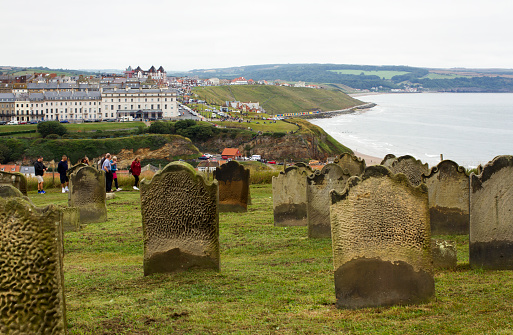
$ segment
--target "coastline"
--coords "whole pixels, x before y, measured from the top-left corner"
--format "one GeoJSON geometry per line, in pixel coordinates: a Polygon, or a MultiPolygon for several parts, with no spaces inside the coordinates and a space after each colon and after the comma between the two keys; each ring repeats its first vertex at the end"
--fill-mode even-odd
{"type": "Polygon", "coordinates": [[[367,166],[379,165],[383,159],[384,158],[381,158],[364,154],[356,151],[353,151],[354,155],[364,160],[367,166]]]}

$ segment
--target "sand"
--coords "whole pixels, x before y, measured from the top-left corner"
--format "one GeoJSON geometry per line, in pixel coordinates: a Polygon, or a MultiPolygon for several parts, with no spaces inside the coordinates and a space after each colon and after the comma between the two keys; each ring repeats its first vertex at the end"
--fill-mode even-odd
{"type": "Polygon", "coordinates": [[[355,156],[359,157],[364,160],[365,160],[366,164],[366,166],[377,165],[379,165],[381,162],[383,158],[377,157],[372,156],[361,153],[354,151],[355,156]]]}

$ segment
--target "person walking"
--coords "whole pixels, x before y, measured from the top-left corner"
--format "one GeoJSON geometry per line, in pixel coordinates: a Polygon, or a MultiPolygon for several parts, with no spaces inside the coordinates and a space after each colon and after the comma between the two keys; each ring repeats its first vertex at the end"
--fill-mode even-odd
{"type": "Polygon", "coordinates": [[[111,169],[111,165],[110,158],[111,156],[108,152],[105,156],[105,158],[102,165],[102,169],[105,173],[106,179],[106,192],[111,192],[112,184],[113,177],[111,169]]]}
{"type": "Polygon", "coordinates": [[[134,185],[133,188],[135,190],[139,190],[138,185],[139,187],[139,177],[141,173],[141,168],[139,156],[138,158],[137,156],[131,164],[131,172],[135,179],[134,185]]]}
{"type": "Polygon", "coordinates": [[[60,180],[62,189],[62,193],[65,193],[69,191],[68,187],[69,183],[69,180],[67,176],[68,165],[67,156],[63,155],[61,160],[58,164],[57,170],[60,176],[60,180]]]}
{"type": "Polygon", "coordinates": [[[38,184],[38,194],[44,194],[46,193],[43,188],[44,179],[43,178],[44,173],[47,169],[47,168],[43,163],[43,158],[42,156],[38,156],[37,160],[34,164],[35,174],[38,184]]]}
{"type": "Polygon", "coordinates": [[[111,169],[113,176],[113,180],[115,184],[115,191],[120,191],[122,190],[118,185],[117,173],[115,172],[118,170],[117,167],[117,157],[115,156],[113,156],[111,162],[111,169]]]}

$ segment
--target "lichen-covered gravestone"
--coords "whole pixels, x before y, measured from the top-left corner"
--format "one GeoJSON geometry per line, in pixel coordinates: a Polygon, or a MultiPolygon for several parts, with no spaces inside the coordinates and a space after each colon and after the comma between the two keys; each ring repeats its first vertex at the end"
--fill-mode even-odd
{"type": "Polygon", "coordinates": [[[246,169],[236,161],[230,161],[227,163],[222,165],[214,171],[214,179],[218,180],[219,194],[219,212],[243,212],[247,211],[249,188],[249,181],[250,173],[249,169],[246,169]]]}
{"type": "Polygon", "coordinates": [[[273,176],[272,181],[273,209],[275,226],[307,226],[307,178],[309,171],[301,167],[292,166],[287,168],[276,177],[273,176]]]}
{"type": "Polygon", "coordinates": [[[349,153],[343,153],[338,157],[334,160],[334,164],[339,165],[343,170],[347,170],[346,172],[351,176],[360,176],[364,171],[366,167],[365,161],[349,153]]]}
{"type": "Polygon", "coordinates": [[[11,172],[0,171],[0,184],[7,185],[11,185],[15,187],[25,196],[27,196],[27,180],[25,176],[21,173],[17,172],[9,173],[11,172]]]}
{"type": "Polygon", "coordinates": [[[471,267],[499,270],[513,269],[513,156],[498,156],[484,166],[481,175],[470,174],[470,237],[469,260],[471,267]]]}
{"type": "Polygon", "coordinates": [[[332,203],[330,209],[337,308],[356,308],[421,303],[429,300],[435,295],[431,251],[427,188],[424,184],[414,188],[403,175],[394,175],[384,166],[372,166],[366,169],[362,177],[352,177],[348,180],[346,189],[340,194],[335,191],[331,191],[332,203]]]}
{"type": "Polygon", "coordinates": [[[384,166],[388,168],[390,168],[392,164],[398,158],[393,154],[387,154],[383,159],[380,164],[380,165],[384,166]]]}
{"type": "Polygon", "coordinates": [[[308,236],[311,238],[327,238],[331,237],[330,211],[331,198],[329,193],[332,189],[342,192],[350,175],[337,164],[326,164],[322,170],[308,176],[307,181],[307,206],[308,236]]]}
{"type": "Polygon", "coordinates": [[[218,270],[220,262],[219,245],[218,192],[218,184],[215,180],[211,183],[206,182],[202,176],[197,174],[189,164],[181,162],[174,162],[169,164],[162,170],[156,173],[151,180],[142,180],[141,185],[141,206],[143,227],[144,253],[144,274],[176,272],[192,268],[206,268],[218,270]]]}
{"type": "Polygon", "coordinates": [[[428,164],[423,164],[420,160],[416,160],[413,156],[406,155],[386,161],[386,157],[384,164],[389,164],[388,168],[395,174],[402,173],[405,175],[413,186],[419,186],[423,181],[422,176],[429,173],[429,168],[428,164]]]}
{"type": "Polygon", "coordinates": [[[59,209],[52,205],[45,208],[37,208],[21,198],[12,198],[8,199],[0,199],[0,268],[0,334],[66,334],[66,325],[62,257],[62,227],[59,223],[59,209]]]}
{"type": "Polygon", "coordinates": [[[80,213],[79,208],[75,207],[64,207],[66,208],[61,208],[61,220],[64,232],[72,231],[76,231],[75,232],[80,230],[80,213]]]}
{"type": "Polygon", "coordinates": [[[96,222],[105,222],[107,218],[106,195],[105,176],[104,172],[89,166],[81,166],[73,171],[69,176],[68,207],[78,207],[80,212],[80,222],[84,224],[96,222]]]}
{"type": "Polygon", "coordinates": [[[435,167],[433,167],[428,175],[423,176],[424,181],[428,187],[428,191],[431,231],[431,235],[461,235],[469,233],[469,177],[466,172],[465,168],[450,160],[444,160],[435,167]]]}

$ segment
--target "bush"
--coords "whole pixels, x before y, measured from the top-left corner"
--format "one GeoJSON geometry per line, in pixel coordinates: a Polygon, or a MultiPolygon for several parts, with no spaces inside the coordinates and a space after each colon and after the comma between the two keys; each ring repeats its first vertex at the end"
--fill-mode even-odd
{"type": "Polygon", "coordinates": [[[45,138],[49,135],[52,134],[56,134],[60,136],[61,136],[67,133],[67,129],[60,123],[57,121],[45,121],[47,122],[42,122],[37,124],[37,130],[41,135],[41,136],[45,138]]]}
{"type": "Polygon", "coordinates": [[[54,133],[50,134],[44,137],[47,139],[58,139],[61,137],[57,134],[52,134],[54,133]]]}

